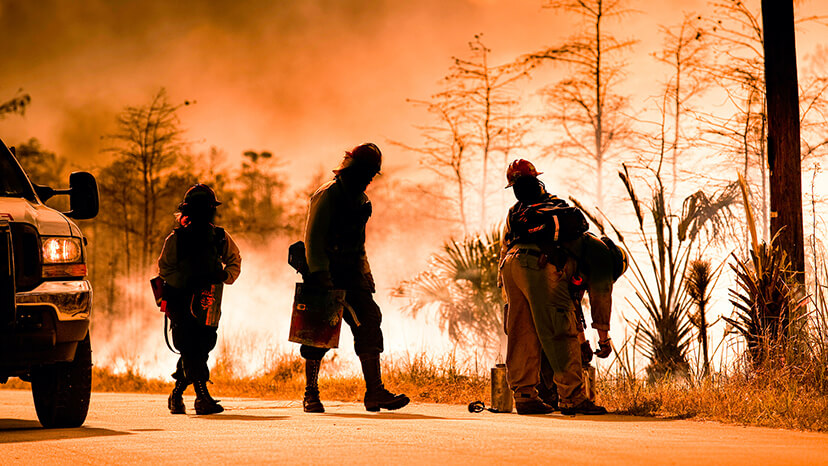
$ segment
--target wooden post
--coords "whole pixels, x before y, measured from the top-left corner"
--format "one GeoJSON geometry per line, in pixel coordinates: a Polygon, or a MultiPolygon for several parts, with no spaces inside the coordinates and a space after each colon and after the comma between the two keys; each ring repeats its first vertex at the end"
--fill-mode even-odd
{"type": "Polygon", "coordinates": [[[804,241],[802,203],[798,80],[797,76],[793,6],[793,0],[761,0],[764,37],[766,94],[768,129],[768,158],[770,190],[771,237],[781,230],[777,244],[786,251],[800,283],[804,283],[804,241]]]}

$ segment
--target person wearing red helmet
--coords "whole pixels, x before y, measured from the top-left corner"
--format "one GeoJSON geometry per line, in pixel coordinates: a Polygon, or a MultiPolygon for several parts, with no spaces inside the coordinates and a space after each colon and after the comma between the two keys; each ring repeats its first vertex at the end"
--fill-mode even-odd
{"type": "Polygon", "coordinates": [[[540,382],[540,368],[542,355],[546,356],[554,372],[554,381],[557,387],[559,407],[565,413],[603,414],[607,411],[587,399],[584,388],[575,308],[569,289],[569,283],[577,264],[559,245],[578,238],[587,230],[588,226],[582,213],[562,200],[546,192],[544,185],[538,178],[540,174],[531,162],[518,158],[507,169],[507,188],[512,188],[517,201],[509,210],[502,240],[498,282],[503,289],[507,302],[504,323],[507,339],[507,376],[510,387],[514,392],[516,408],[519,414],[546,414],[554,409],[539,398],[537,387],[540,382]]]}
{"type": "Polygon", "coordinates": [[[188,189],[176,212],[177,226],[166,239],[158,263],[159,275],[164,281],[162,294],[170,320],[173,345],[181,352],[174,375],[175,385],[168,401],[168,407],[172,414],[186,414],[182,393],[192,383],[196,393],[195,410],[198,415],[220,413],[224,408],[210,396],[206,383],[209,379],[208,359],[210,351],[215,347],[220,310],[221,288],[223,284],[232,284],[240,274],[241,258],[238,247],[227,232],[213,224],[217,206],[221,204],[212,189],[204,184],[197,184],[188,189]]]}
{"type": "MultiPolygon", "coordinates": [[[[363,404],[368,411],[391,410],[402,408],[411,401],[403,394],[393,394],[385,388],[381,378],[380,355],[384,349],[382,332],[380,326],[382,318],[380,309],[373,298],[375,286],[365,249],[366,224],[372,212],[372,206],[364,191],[381,169],[382,153],[374,143],[365,143],[348,150],[338,168],[334,170],[335,178],[321,186],[311,197],[305,232],[305,243],[308,272],[305,284],[312,288],[346,290],[345,300],[355,313],[345,312],[343,317],[353,333],[355,351],[361,362],[366,388],[363,404]]],[[[328,349],[302,344],[299,352],[306,361],[306,387],[303,402],[304,412],[324,412],[317,383],[321,361],[328,349]]]]}

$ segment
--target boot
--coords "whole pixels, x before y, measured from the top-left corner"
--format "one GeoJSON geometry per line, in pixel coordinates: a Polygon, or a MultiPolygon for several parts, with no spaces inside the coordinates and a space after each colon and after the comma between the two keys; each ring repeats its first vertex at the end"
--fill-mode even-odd
{"type": "Polygon", "coordinates": [[[224,408],[218,404],[218,400],[213,399],[210,395],[206,385],[206,381],[197,381],[193,383],[196,394],[195,408],[196,414],[201,415],[214,414],[223,412],[224,408]]]}
{"type": "Polygon", "coordinates": [[[539,399],[528,394],[515,395],[515,405],[517,413],[522,415],[541,414],[547,414],[553,412],[553,408],[539,399]]]}
{"type": "Polygon", "coordinates": [[[406,395],[402,394],[397,395],[387,390],[384,386],[381,379],[381,372],[379,354],[370,354],[366,355],[360,355],[360,359],[366,386],[366,392],[364,398],[364,405],[367,411],[376,412],[381,409],[394,410],[399,409],[407,405],[411,401],[406,395]]]}
{"type": "Polygon", "coordinates": [[[171,414],[186,414],[186,410],[183,398],[183,394],[189,384],[181,380],[176,380],[175,385],[168,399],[168,407],[171,414]]]}
{"type": "Polygon", "coordinates": [[[540,400],[544,403],[549,406],[555,411],[559,410],[558,403],[558,399],[557,388],[555,384],[551,385],[553,386],[548,388],[542,380],[536,387],[540,400]]]}
{"type": "Polygon", "coordinates": [[[303,402],[303,406],[304,412],[313,413],[324,413],[324,407],[319,397],[318,382],[318,377],[321,364],[321,360],[315,360],[305,359],[305,365],[306,385],[303,402]]]}
{"type": "Polygon", "coordinates": [[[608,413],[605,407],[595,405],[592,401],[586,399],[575,406],[567,408],[561,408],[561,413],[565,415],[585,414],[590,415],[602,415],[608,413]]]}

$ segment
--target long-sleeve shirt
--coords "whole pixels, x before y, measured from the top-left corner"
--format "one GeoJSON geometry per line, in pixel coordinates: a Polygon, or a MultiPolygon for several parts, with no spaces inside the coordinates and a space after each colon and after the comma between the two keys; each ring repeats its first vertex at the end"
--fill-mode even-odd
{"type": "MultiPolygon", "coordinates": [[[[177,288],[185,288],[187,281],[186,273],[182,268],[178,259],[178,236],[173,232],[168,235],[165,241],[161,254],[158,261],[159,276],[170,285],[177,288]]],[[[223,269],[227,274],[227,279],[222,283],[229,284],[234,283],[240,274],[241,268],[241,258],[240,251],[237,245],[230,235],[225,230],[225,236],[226,240],[222,242],[223,246],[220,252],[220,258],[223,265],[223,269]]]]}
{"type": "Polygon", "coordinates": [[[374,284],[365,249],[365,229],[367,221],[371,214],[371,204],[365,192],[354,193],[348,190],[340,177],[322,185],[311,197],[304,237],[306,256],[310,273],[319,272],[329,272],[335,287],[343,289],[365,289],[374,292],[374,284]]]}
{"type": "Polygon", "coordinates": [[[592,321],[592,328],[609,331],[612,305],[612,293],[614,281],[613,274],[614,257],[612,253],[605,243],[590,233],[587,233],[576,239],[562,245],[569,253],[575,257],[577,264],[577,273],[583,280],[583,285],[589,298],[592,321]]]}

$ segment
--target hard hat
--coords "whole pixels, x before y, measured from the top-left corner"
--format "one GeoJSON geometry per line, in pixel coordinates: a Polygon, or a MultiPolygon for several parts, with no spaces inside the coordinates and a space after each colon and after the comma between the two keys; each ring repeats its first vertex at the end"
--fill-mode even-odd
{"type": "Polygon", "coordinates": [[[205,184],[199,183],[189,188],[184,197],[184,199],[178,208],[193,206],[204,207],[215,207],[221,204],[217,199],[215,192],[210,187],[205,184]]]}
{"type": "Polygon", "coordinates": [[[613,257],[613,280],[616,281],[619,277],[625,273],[629,266],[628,256],[625,250],[620,247],[607,236],[602,236],[601,239],[610,251],[613,257]]]}
{"type": "Polygon", "coordinates": [[[524,159],[515,159],[509,166],[506,173],[508,183],[506,189],[514,185],[518,178],[525,176],[529,176],[536,177],[543,173],[537,171],[534,165],[530,162],[524,159]]]}
{"type": "Polygon", "coordinates": [[[334,172],[338,174],[341,170],[351,167],[359,167],[372,170],[376,173],[379,173],[381,168],[382,156],[380,149],[373,143],[365,143],[357,146],[351,150],[346,152],[344,157],[339,166],[334,172]]]}

